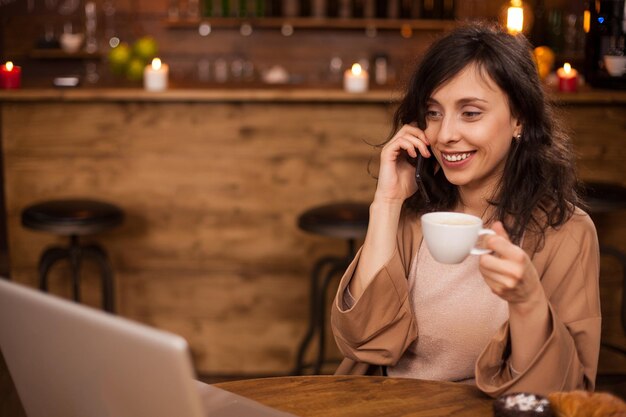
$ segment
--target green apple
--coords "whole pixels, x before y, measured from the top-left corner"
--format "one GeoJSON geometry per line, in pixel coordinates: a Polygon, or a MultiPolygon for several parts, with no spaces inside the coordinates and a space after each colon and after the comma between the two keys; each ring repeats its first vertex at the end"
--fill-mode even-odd
{"type": "Polygon", "coordinates": [[[141,58],[133,57],[128,64],[126,71],[126,76],[128,80],[134,81],[138,81],[142,80],[143,76],[143,72],[146,64],[141,58]]]}
{"type": "Polygon", "coordinates": [[[143,36],[136,41],[133,46],[133,52],[135,56],[139,58],[144,60],[144,62],[148,62],[152,60],[157,54],[158,50],[158,46],[156,40],[150,36],[143,36]]]}
{"type": "Polygon", "coordinates": [[[120,75],[124,73],[128,64],[131,59],[131,49],[127,43],[120,43],[119,45],[111,49],[108,55],[108,59],[111,70],[114,74],[120,75]]]}

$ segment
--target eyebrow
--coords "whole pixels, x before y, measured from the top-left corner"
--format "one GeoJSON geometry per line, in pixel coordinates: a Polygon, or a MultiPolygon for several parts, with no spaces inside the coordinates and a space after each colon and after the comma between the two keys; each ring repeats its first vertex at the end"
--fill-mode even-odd
{"type": "MultiPolygon", "coordinates": [[[[488,103],[488,101],[487,100],[476,97],[465,97],[467,98],[462,98],[456,101],[457,106],[458,105],[463,105],[478,101],[484,103],[488,103]]],[[[437,100],[431,97],[427,101],[428,104],[440,104],[437,100]]]]}

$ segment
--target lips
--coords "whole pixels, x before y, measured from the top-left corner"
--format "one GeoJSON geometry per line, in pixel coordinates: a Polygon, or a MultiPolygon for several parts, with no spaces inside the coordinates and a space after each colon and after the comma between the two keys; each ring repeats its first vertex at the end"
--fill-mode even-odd
{"type": "Polygon", "coordinates": [[[453,163],[456,162],[460,162],[464,161],[470,157],[476,152],[474,151],[467,151],[465,152],[441,152],[441,156],[445,161],[453,163]]]}

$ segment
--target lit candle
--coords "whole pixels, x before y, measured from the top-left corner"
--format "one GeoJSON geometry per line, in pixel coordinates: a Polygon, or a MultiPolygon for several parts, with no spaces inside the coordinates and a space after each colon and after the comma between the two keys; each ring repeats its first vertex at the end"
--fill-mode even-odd
{"type": "Polygon", "coordinates": [[[0,66],[0,88],[5,89],[19,89],[21,85],[21,67],[13,65],[12,61],[8,61],[5,65],[0,66]]]}
{"type": "Polygon", "coordinates": [[[353,93],[359,93],[366,92],[368,88],[369,77],[367,71],[363,70],[360,64],[356,63],[352,65],[351,69],[345,71],[343,83],[345,91],[353,93]]]}
{"type": "Polygon", "coordinates": [[[559,91],[564,92],[577,92],[578,74],[576,70],[572,68],[569,63],[565,63],[563,67],[557,70],[557,74],[559,82],[559,91]]]}
{"type": "Polygon", "coordinates": [[[148,91],[162,91],[167,89],[168,83],[168,75],[169,69],[167,64],[163,64],[159,58],[154,58],[151,64],[147,65],[144,70],[144,76],[143,80],[144,84],[144,88],[148,91]]]}

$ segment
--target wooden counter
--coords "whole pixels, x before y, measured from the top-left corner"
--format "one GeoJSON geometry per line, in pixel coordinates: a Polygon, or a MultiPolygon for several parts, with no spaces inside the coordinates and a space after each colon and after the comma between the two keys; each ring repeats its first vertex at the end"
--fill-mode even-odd
{"type": "MultiPolygon", "coordinates": [[[[371,201],[376,183],[367,170],[370,159],[377,160],[377,151],[369,144],[381,142],[388,135],[393,108],[399,96],[391,91],[374,91],[355,96],[336,90],[174,90],[152,94],[139,89],[113,90],[49,90],[0,91],[1,127],[11,273],[15,280],[35,284],[37,257],[46,245],[63,241],[48,234],[25,230],[19,223],[21,208],[33,202],[50,198],[77,196],[101,198],[120,205],[128,214],[124,226],[95,238],[108,249],[116,274],[118,310],[121,315],[180,334],[190,341],[198,370],[202,373],[227,374],[279,374],[293,368],[297,346],[305,331],[308,314],[308,272],[318,256],[345,253],[345,243],[304,233],[296,227],[297,214],[314,205],[341,200],[371,201]]],[[[573,130],[582,178],[625,184],[626,93],[590,91],[578,94],[556,96],[573,130]]],[[[618,314],[619,270],[609,261],[603,274],[603,303],[605,331],[615,334],[620,324],[609,318],[618,314]]],[[[597,222],[601,239],[626,250],[626,220],[619,212],[597,222]]],[[[87,272],[85,279],[86,303],[99,305],[97,279],[87,272]]],[[[57,267],[52,291],[69,296],[69,286],[61,277],[64,267],[57,267]]]]}
{"type": "Polygon", "coordinates": [[[132,102],[336,102],[341,103],[370,102],[379,103],[397,99],[400,95],[388,90],[376,90],[358,94],[347,93],[339,89],[295,89],[287,87],[266,89],[206,88],[190,89],[172,89],[161,92],[149,92],[142,89],[123,88],[113,89],[29,89],[6,91],[0,90],[0,101],[20,102],[24,101],[103,102],[119,101],[132,102]]]}
{"type": "MultiPolygon", "coordinates": [[[[386,90],[371,90],[365,93],[354,94],[345,92],[340,89],[311,89],[285,87],[255,89],[221,88],[172,89],[161,92],[149,92],[142,89],[125,88],[97,89],[78,88],[74,89],[40,89],[0,90],[0,102],[60,101],[67,102],[108,102],[112,101],[139,102],[280,102],[375,103],[397,102],[402,96],[402,91],[386,90]]],[[[600,90],[584,89],[577,93],[561,93],[548,90],[547,93],[559,104],[594,105],[626,105],[626,91],[600,90]]]]}

